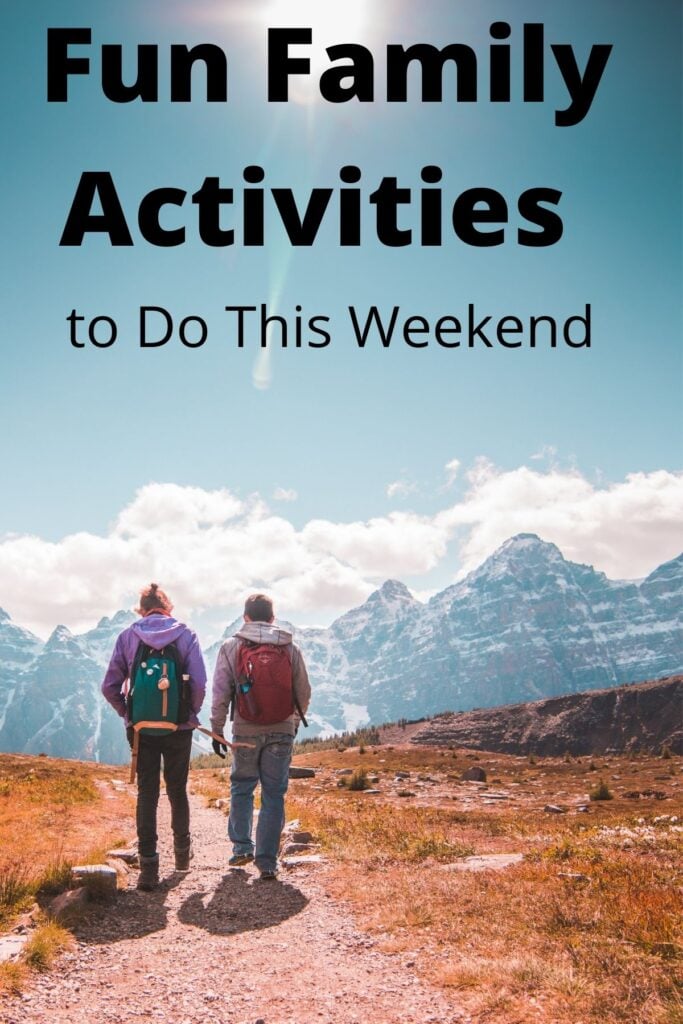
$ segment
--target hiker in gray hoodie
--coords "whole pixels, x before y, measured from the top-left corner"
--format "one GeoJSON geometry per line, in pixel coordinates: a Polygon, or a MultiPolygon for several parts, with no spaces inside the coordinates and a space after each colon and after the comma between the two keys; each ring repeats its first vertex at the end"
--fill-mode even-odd
{"type": "MultiPolygon", "coordinates": [[[[223,737],[228,711],[232,707],[233,741],[249,743],[249,747],[238,747],[232,752],[230,809],[227,833],[234,849],[228,865],[237,867],[254,860],[262,879],[277,878],[277,858],[284,819],[284,801],[295,733],[309,705],[311,691],[304,659],[290,632],[274,625],[273,601],[263,594],[253,594],[245,602],[243,626],[220,648],[214,675],[211,720],[213,732],[223,737]],[[261,805],[254,844],[252,834],[254,790],[261,783],[261,805]]],[[[227,747],[214,739],[213,750],[221,757],[225,757],[227,747]]]]}

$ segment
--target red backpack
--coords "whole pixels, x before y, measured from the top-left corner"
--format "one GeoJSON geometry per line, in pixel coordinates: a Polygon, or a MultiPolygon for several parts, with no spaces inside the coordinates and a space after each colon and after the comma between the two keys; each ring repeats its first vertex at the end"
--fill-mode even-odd
{"type": "Polygon", "coordinates": [[[237,656],[236,708],[243,720],[252,724],[271,725],[285,721],[294,713],[295,707],[292,676],[291,656],[286,646],[267,644],[257,644],[242,640],[237,656]]]}

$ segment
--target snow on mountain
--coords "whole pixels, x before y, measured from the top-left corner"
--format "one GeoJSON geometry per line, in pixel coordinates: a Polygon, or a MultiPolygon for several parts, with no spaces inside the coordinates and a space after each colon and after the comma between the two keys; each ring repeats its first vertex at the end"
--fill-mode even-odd
{"type": "Polygon", "coordinates": [[[22,683],[24,673],[37,656],[43,646],[41,640],[27,630],[13,623],[7,612],[0,608],[0,736],[3,729],[7,713],[22,683]]]}
{"type": "MultiPolygon", "coordinates": [[[[683,555],[658,567],[643,581],[613,581],[589,566],[567,561],[557,547],[532,534],[521,534],[509,540],[467,577],[421,604],[400,581],[388,580],[360,606],[347,612],[326,628],[297,628],[283,621],[305,654],[314,693],[308,735],[328,734],[364,724],[535,700],[675,674],[683,668],[683,555]]],[[[119,612],[78,637],[60,625],[45,644],[0,612],[0,750],[40,752],[118,762],[129,756],[120,720],[101,697],[99,687],[118,633],[134,618],[129,612],[119,612]]],[[[226,627],[222,639],[204,650],[210,680],[222,640],[235,633],[243,621],[240,617],[226,627]]],[[[202,719],[209,723],[210,684],[202,719]]]]}

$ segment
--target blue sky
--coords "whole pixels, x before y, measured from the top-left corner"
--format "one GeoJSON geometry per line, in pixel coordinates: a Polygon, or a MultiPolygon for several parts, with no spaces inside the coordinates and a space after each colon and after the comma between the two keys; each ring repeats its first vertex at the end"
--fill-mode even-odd
{"type": "MultiPolygon", "coordinates": [[[[297,531],[313,520],[365,523],[397,512],[430,518],[473,493],[482,459],[491,460],[500,480],[524,468],[563,479],[578,474],[592,489],[619,487],[628,475],[680,470],[681,299],[681,10],[677,1],[479,2],[427,0],[418,7],[402,0],[370,2],[358,38],[376,54],[377,101],[369,104],[268,104],[265,87],[265,37],[269,3],[120,2],[115,5],[38,0],[6,11],[3,77],[3,188],[2,461],[7,490],[0,508],[0,537],[33,535],[50,545],[78,532],[103,538],[140,488],[161,482],[212,492],[224,488],[245,502],[256,492],[297,531]],[[137,231],[137,203],[152,187],[175,186],[194,192],[210,174],[239,189],[242,168],[256,162],[266,169],[266,185],[292,188],[301,200],[315,186],[337,185],[340,166],[357,163],[367,194],[388,174],[415,188],[424,164],[441,166],[445,200],[478,185],[499,190],[513,212],[505,244],[476,250],[445,229],[443,247],[388,249],[375,240],[369,215],[361,248],[339,248],[331,216],[314,247],[293,249],[270,216],[267,247],[213,249],[198,241],[194,207],[166,213],[165,221],[187,225],[187,244],[166,250],[146,244],[137,231]],[[400,306],[405,315],[462,317],[473,302],[480,316],[551,314],[561,319],[582,312],[588,301],[594,313],[591,350],[464,350],[356,349],[345,307],[400,306]],[[480,102],[386,104],[383,98],[386,43],[468,43],[480,56],[480,102]],[[545,103],[524,104],[520,94],[522,25],[541,21],[547,43],[572,43],[582,67],[593,42],[614,46],[590,113],[575,127],[555,127],[554,109],[566,106],[566,90],[548,49],[545,103]],[[263,303],[273,312],[331,316],[334,342],[326,349],[271,351],[269,387],[255,388],[256,338],[241,352],[226,328],[225,305],[263,303]],[[57,245],[80,174],[85,170],[110,170],[134,236],[134,248],[112,248],[106,238],[89,237],[79,249],[57,245]],[[221,44],[229,57],[229,101],[169,103],[166,61],[170,42],[221,44]],[[99,46],[121,42],[129,72],[138,43],[158,43],[161,69],[160,103],[112,104],[99,85],[99,46]],[[90,26],[93,36],[90,76],[72,79],[68,104],[46,103],[46,27],[90,26]],[[514,239],[518,194],[538,185],[562,190],[563,239],[548,248],[521,248],[514,239]],[[138,306],[166,306],[177,317],[202,314],[212,327],[206,346],[192,352],[173,341],[160,350],[139,351],[135,333],[138,306]],[[511,24],[513,103],[493,104],[486,101],[488,26],[499,19],[511,24]],[[119,322],[120,338],[110,350],[70,348],[65,317],[74,307],[86,315],[108,314],[119,322]],[[445,466],[455,460],[463,467],[447,493],[445,466]],[[296,493],[296,501],[274,499],[277,488],[296,493]]],[[[447,583],[465,561],[457,545],[412,579],[426,587],[447,583]]],[[[26,613],[31,599],[10,582],[0,600],[26,613]]],[[[598,541],[581,553],[598,561],[611,525],[604,519],[598,541]]],[[[42,549],[32,566],[36,579],[53,564],[42,549]]],[[[677,553],[670,533],[655,558],[677,553]]],[[[291,3],[293,23],[302,24],[301,6],[291,3]]],[[[332,41],[353,42],[335,26],[332,41]]],[[[324,5],[343,19],[345,4],[324,5]]]]}

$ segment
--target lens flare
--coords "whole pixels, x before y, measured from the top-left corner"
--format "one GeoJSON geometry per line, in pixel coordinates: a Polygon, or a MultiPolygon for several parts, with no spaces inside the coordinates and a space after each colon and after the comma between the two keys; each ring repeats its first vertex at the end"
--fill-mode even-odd
{"type": "Polygon", "coordinates": [[[357,42],[368,23],[368,12],[371,5],[367,0],[346,0],[342,3],[321,2],[323,0],[271,0],[263,10],[264,21],[270,27],[307,27],[312,29],[314,43],[326,46],[333,42],[357,42]]]}

